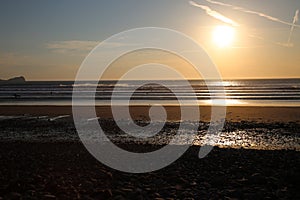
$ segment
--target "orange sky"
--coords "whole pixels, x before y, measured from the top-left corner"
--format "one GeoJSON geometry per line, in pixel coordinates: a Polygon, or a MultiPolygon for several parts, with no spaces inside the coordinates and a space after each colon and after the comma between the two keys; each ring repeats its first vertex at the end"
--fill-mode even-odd
{"type": "MultiPolygon", "coordinates": [[[[20,2],[17,7],[12,1],[4,0],[0,8],[0,21],[1,25],[0,40],[0,79],[6,79],[11,77],[23,75],[28,80],[74,80],[76,73],[85,57],[97,44],[113,35],[126,30],[139,27],[162,27],[177,30],[191,37],[203,47],[216,65],[224,79],[257,78],[300,78],[300,27],[296,10],[300,8],[300,1],[260,0],[239,1],[235,0],[226,1],[196,0],[192,3],[180,0],[168,1],[131,2],[127,4],[112,2],[96,2],[89,4],[75,0],[71,5],[66,1],[41,3],[33,1],[20,2]],[[227,26],[235,29],[234,36],[229,44],[221,48],[213,40],[213,33],[217,26],[227,26]]],[[[151,59],[166,64],[170,64],[184,74],[188,78],[200,78],[194,73],[192,68],[186,66],[182,61],[163,54],[158,55],[154,53],[151,59]]],[[[132,56],[125,59],[106,74],[104,78],[113,79],[129,65],[143,63],[149,59],[149,55],[143,57],[132,56]]],[[[139,73],[136,78],[147,79],[147,74],[139,73]]],[[[164,72],[155,72],[159,80],[164,77],[164,72]]],[[[165,78],[171,78],[166,74],[165,78]]]]}

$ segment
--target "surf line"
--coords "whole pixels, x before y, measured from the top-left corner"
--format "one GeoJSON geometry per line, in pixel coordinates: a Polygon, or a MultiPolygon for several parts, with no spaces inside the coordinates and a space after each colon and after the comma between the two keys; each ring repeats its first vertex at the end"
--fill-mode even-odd
{"type": "Polygon", "coordinates": [[[63,118],[69,117],[71,115],[61,115],[56,117],[50,118],[49,117],[49,121],[53,121],[63,118]]]}
{"type": "Polygon", "coordinates": [[[91,118],[87,119],[88,122],[91,121],[97,120],[101,118],[99,117],[95,117],[97,118],[91,118]]]}

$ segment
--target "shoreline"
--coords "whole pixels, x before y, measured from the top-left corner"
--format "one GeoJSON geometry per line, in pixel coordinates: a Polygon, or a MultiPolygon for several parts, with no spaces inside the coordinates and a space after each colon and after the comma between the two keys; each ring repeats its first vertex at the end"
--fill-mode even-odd
{"type": "MultiPolygon", "coordinates": [[[[300,123],[300,107],[275,107],[233,106],[228,106],[226,109],[226,120],[234,122],[250,121],[263,122],[284,122],[282,123],[293,122],[300,123]]],[[[0,115],[4,116],[19,115],[30,115],[34,116],[45,115],[51,116],[66,115],[72,115],[72,106],[66,106],[56,105],[58,106],[49,105],[43,106],[39,105],[35,106],[14,105],[9,105],[5,106],[0,106],[0,115]]],[[[145,120],[149,119],[149,110],[150,106],[144,106],[134,105],[130,107],[130,113],[132,118],[136,120],[145,120]]],[[[180,106],[170,105],[172,106],[164,106],[168,115],[167,119],[173,121],[180,120],[180,106]]],[[[103,119],[112,119],[112,114],[110,106],[96,106],[96,111],[98,116],[103,119]]],[[[211,113],[211,106],[199,106],[200,112],[200,121],[210,121],[211,113]]],[[[124,110],[128,107],[124,106],[118,106],[119,110],[124,110]]],[[[195,108],[192,105],[191,108],[195,108]]],[[[190,106],[186,106],[187,108],[190,106]]]]}
{"type": "MultiPolygon", "coordinates": [[[[300,199],[298,182],[300,177],[300,152],[294,149],[250,149],[253,137],[260,144],[270,141],[281,141],[286,145],[294,134],[298,132],[300,124],[300,108],[275,107],[228,107],[226,120],[230,121],[224,128],[224,132],[228,134],[223,137],[225,142],[231,134],[234,140],[239,138],[243,144],[250,143],[247,147],[233,148],[224,148],[216,147],[205,157],[199,160],[198,155],[200,146],[192,145],[180,158],[170,165],[157,171],[139,174],[124,173],[108,167],[98,161],[88,152],[80,141],[74,127],[71,106],[0,106],[0,116],[19,115],[25,117],[0,120],[3,136],[11,136],[12,140],[0,139],[0,157],[3,163],[0,167],[0,199],[123,199],[218,199],[300,199]],[[50,118],[29,118],[35,116],[46,115],[50,118]],[[59,140],[60,137],[68,137],[75,141],[65,140],[59,140]],[[68,114],[68,118],[58,118],[56,117],[68,114]],[[32,138],[40,139],[35,142],[32,138]]],[[[134,152],[150,152],[162,146],[153,144],[136,142],[126,142],[121,134],[119,141],[116,134],[116,144],[123,149],[134,152]]],[[[111,120],[111,111],[109,106],[95,107],[98,114],[104,119],[99,121],[105,124],[110,132],[107,134],[118,132],[111,120]]],[[[148,115],[149,106],[130,106],[131,116],[136,120],[146,120],[148,115]]],[[[178,106],[167,106],[166,108],[169,120],[176,120],[180,114],[178,106]]],[[[210,120],[210,106],[200,106],[201,120],[210,120]]],[[[166,126],[167,133],[174,128],[175,123],[166,126]]],[[[200,130],[205,129],[207,123],[202,123],[200,130]]]]}

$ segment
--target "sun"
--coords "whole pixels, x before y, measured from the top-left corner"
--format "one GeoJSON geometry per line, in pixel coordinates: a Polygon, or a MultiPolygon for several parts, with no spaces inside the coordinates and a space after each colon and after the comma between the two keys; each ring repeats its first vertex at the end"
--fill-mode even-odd
{"type": "Polygon", "coordinates": [[[214,44],[221,48],[229,47],[232,43],[234,39],[235,33],[235,29],[229,26],[223,25],[221,26],[216,26],[213,31],[212,36],[214,44]]]}

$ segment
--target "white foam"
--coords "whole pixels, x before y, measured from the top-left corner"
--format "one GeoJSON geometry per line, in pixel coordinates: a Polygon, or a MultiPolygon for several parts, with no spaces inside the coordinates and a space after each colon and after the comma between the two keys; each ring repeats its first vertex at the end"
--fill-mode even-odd
{"type": "Polygon", "coordinates": [[[54,117],[49,119],[49,121],[53,121],[63,118],[69,117],[71,115],[59,115],[61,116],[54,117]]]}
{"type": "Polygon", "coordinates": [[[100,119],[100,117],[95,117],[97,118],[90,118],[86,120],[88,121],[92,121],[100,119]]]}
{"type": "Polygon", "coordinates": [[[20,116],[0,116],[0,120],[14,119],[26,118],[25,117],[27,116],[22,116],[24,115],[20,116]]]}

